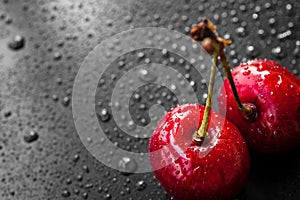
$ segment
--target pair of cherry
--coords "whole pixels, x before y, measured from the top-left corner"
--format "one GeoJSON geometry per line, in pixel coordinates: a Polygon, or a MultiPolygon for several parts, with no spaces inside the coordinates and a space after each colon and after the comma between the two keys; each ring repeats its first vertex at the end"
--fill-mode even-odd
{"type": "Polygon", "coordinates": [[[168,112],[160,122],[150,139],[149,152],[159,152],[149,157],[156,177],[173,199],[185,200],[204,199],[214,200],[231,199],[243,188],[248,178],[250,166],[250,159],[248,148],[261,153],[270,154],[285,152],[297,148],[300,144],[300,80],[284,67],[274,61],[257,59],[241,64],[230,71],[223,50],[230,42],[216,36],[215,27],[209,20],[203,19],[201,23],[190,31],[194,40],[201,41],[204,46],[210,53],[214,53],[214,63],[212,69],[207,101],[205,106],[194,104],[180,105],[168,112]],[[211,95],[216,64],[219,58],[225,70],[227,78],[224,82],[218,99],[220,114],[211,110],[211,95]]]}

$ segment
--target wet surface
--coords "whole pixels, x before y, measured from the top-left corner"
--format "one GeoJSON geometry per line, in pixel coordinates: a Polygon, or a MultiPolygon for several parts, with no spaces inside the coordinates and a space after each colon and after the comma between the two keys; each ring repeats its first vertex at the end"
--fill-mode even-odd
{"type": "MultiPolygon", "coordinates": [[[[138,162],[127,156],[119,160],[119,167],[129,173],[121,173],[102,164],[91,155],[82,144],[75,127],[72,112],[72,93],[74,80],[84,58],[102,41],[111,36],[134,27],[159,27],[170,28],[187,35],[191,26],[205,16],[212,20],[218,27],[219,34],[235,43],[227,48],[227,53],[231,66],[255,57],[273,59],[285,66],[299,77],[300,47],[299,3],[295,1],[272,0],[266,1],[227,0],[229,1],[187,0],[183,1],[129,0],[124,1],[118,0],[84,1],[76,0],[42,1],[26,0],[22,1],[12,0],[2,0],[0,6],[0,85],[0,199],[150,199],[170,199],[165,193],[151,173],[134,174],[138,162]]],[[[202,104],[206,97],[206,84],[203,78],[199,77],[192,66],[182,58],[163,49],[158,50],[140,49],[128,53],[115,60],[99,81],[96,94],[96,111],[99,122],[103,127],[108,139],[118,147],[133,152],[147,152],[148,141],[141,132],[141,138],[126,134],[114,122],[111,107],[122,107],[119,102],[110,103],[110,96],[113,88],[126,70],[130,70],[133,66],[155,62],[172,66],[180,72],[194,90],[202,104]]],[[[260,200],[267,199],[300,199],[300,152],[297,150],[288,154],[266,157],[252,153],[252,168],[248,184],[238,199],[260,200]]],[[[169,77],[172,84],[169,88],[156,84],[148,84],[132,92],[128,107],[132,120],[124,120],[125,128],[134,132],[137,126],[143,127],[156,118],[149,111],[154,104],[158,104],[161,111],[168,110],[178,103],[177,91],[181,89],[180,78],[169,77]]],[[[153,82],[156,78],[142,68],[138,73],[143,82],[153,82]]],[[[184,52],[186,47],[178,47],[184,52]]],[[[93,139],[85,138],[88,142],[93,139]]]]}

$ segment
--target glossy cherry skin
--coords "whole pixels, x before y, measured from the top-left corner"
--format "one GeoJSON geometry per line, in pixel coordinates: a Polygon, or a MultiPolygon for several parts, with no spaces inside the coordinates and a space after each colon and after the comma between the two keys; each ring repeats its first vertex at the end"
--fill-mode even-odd
{"type": "Polygon", "coordinates": [[[300,143],[300,80],[294,75],[288,71],[288,69],[273,61],[267,60],[255,59],[239,65],[232,70],[232,75],[239,95],[242,103],[250,103],[256,107],[257,111],[257,117],[246,119],[243,114],[238,108],[233,96],[231,88],[227,79],[225,80],[219,96],[219,104],[220,112],[224,115],[239,128],[250,148],[258,152],[267,154],[274,153],[279,153],[287,151],[297,147],[300,143]]]}
{"type": "Polygon", "coordinates": [[[233,124],[220,115],[212,111],[210,116],[208,132],[209,137],[201,145],[197,145],[192,142],[192,136],[198,129],[202,121],[204,110],[204,106],[196,104],[179,105],[167,113],[158,125],[150,140],[149,146],[150,158],[151,163],[156,177],[167,192],[174,200],[222,200],[234,198],[244,186],[247,180],[250,166],[249,162],[249,153],[245,142],[238,130],[233,124]]]}

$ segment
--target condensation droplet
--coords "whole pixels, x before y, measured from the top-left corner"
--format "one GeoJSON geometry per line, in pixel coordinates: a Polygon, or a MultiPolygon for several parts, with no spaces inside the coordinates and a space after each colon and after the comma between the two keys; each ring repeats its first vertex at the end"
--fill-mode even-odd
{"type": "Polygon", "coordinates": [[[9,48],[13,50],[18,50],[23,48],[25,44],[25,39],[24,37],[20,35],[16,35],[13,39],[13,40],[8,43],[9,48]]]}
{"type": "Polygon", "coordinates": [[[157,75],[153,72],[149,70],[144,69],[140,69],[139,72],[139,74],[138,74],[141,81],[146,82],[153,82],[157,79],[157,75]]]}
{"type": "Polygon", "coordinates": [[[61,196],[66,198],[70,196],[71,195],[69,191],[67,190],[63,190],[61,194],[61,196]]]}
{"type": "Polygon", "coordinates": [[[110,114],[106,108],[104,108],[100,111],[99,116],[101,121],[103,122],[107,122],[110,118],[110,114]]]}
{"type": "Polygon", "coordinates": [[[141,180],[137,182],[136,185],[138,191],[140,191],[144,190],[147,186],[146,182],[142,180],[141,180]]]}
{"type": "Polygon", "coordinates": [[[128,175],[135,172],[137,169],[137,164],[135,160],[129,157],[122,157],[119,162],[118,165],[119,170],[120,170],[123,175],[128,175]]]}
{"type": "Polygon", "coordinates": [[[31,131],[24,136],[24,141],[28,143],[31,143],[37,140],[39,137],[38,133],[34,131],[31,131]]]}
{"type": "Polygon", "coordinates": [[[274,115],[273,114],[269,114],[267,118],[267,121],[271,123],[273,123],[275,119],[274,115]]]}

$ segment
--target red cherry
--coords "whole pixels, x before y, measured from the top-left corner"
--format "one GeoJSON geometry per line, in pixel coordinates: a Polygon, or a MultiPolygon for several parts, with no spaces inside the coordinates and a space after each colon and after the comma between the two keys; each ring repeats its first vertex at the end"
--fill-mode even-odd
{"type": "Polygon", "coordinates": [[[198,199],[215,200],[229,199],[234,198],[237,194],[244,186],[247,180],[250,166],[250,161],[248,150],[245,142],[238,130],[233,124],[220,115],[212,111],[209,120],[208,135],[201,145],[197,145],[192,142],[193,133],[198,130],[202,120],[204,111],[204,106],[195,104],[187,104],[178,106],[168,112],[160,122],[153,134],[149,143],[150,161],[156,177],[164,188],[173,199],[178,200],[194,200],[198,199]]]}
{"type": "Polygon", "coordinates": [[[246,119],[244,114],[238,107],[231,89],[228,79],[225,80],[219,97],[219,104],[220,112],[224,114],[226,113],[226,117],[237,126],[243,135],[246,141],[252,149],[262,153],[277,153],[287,151],[300,145],[300,80],[286,69],[276,62],[269,60],[265,60],[257,59],[249,61],[238,66],[232,70],[232,74],[241,102],[245,105],[253,105],[256,109],[256,115],[246,119]]]}

